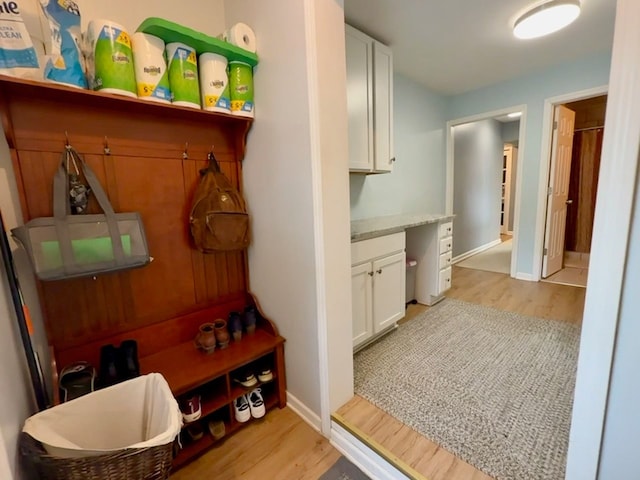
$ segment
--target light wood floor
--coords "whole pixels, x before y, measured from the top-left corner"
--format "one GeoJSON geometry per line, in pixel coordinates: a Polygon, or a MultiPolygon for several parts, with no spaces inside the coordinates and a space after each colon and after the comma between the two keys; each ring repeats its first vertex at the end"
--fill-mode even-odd
{"type": "MultiPolygon", "coordinates": [[[[522,281],[511,279],[508,275],[456,267],[454,265],[452,287],[446,296],[507,311],[544,318],[565,321],[580,325],[584,308],[585,288],[547,283],[522,281]]],[[[355,396],[352,400],[342,407],[337,412],[352,428],[384,449],[389,456],[395,456],[429,480],[489,480],[490,477],[466,463],[398,421],[359,396],[355,396]]],[[[430,307],[419,305],[409,305],[404,321],[409,321],[430,307]]]]}
{"type": "Polygon", "coordinates": [[[242,429],[206,453],[171,476],[171,480],[215,479],[220,480],[262,480],[267,479],[316,480],[340,458],[340,453],[323,437],[303,421],[300,417],[288,408],[271,410],[263,419],[249,421],[255,424],[242,429]]]}
{"type": "MultiPolygon", "coordinates": [[[[263,420],[250,420],[256,424],[238,432],[172,476],[171,480],[207,479],[228,480],[240,479],[247,480],[270,478],[278,480],[316,480],[341,456],[323,437],[305,423],[289,408],[269,412],[263,420]]],[[[581,324],[585,289],[560,285],[512,280],[507,275],[460,268],[453,266],[453,286],[446,296],[522,314],[555,319],[581,324]]],[[[355,397],[338,412],[353,426],[394,454],[430,480],[489,480],[488,476],[449,453],[359,397],[355,397]]],[[[413,304],[407,311],[407,320],[429,308],[413,304]]]]}

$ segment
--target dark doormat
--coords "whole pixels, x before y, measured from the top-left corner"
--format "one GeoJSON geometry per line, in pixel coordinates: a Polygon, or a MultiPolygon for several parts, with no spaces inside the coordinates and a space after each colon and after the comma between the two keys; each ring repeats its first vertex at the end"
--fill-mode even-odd
{"type": "Polygon", "coordinates": [[[341,456],[330,469],[325,472],[320,478],[319,480],[371,480],[366,475],[347,459],[345,457],[341,456]]]}

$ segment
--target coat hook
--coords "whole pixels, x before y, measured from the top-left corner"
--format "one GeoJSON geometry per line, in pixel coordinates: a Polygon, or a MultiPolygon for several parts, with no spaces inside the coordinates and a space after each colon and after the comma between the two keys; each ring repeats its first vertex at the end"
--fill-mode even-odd
{"type": "Polygon", "coordinates": [[[182,155],[182,157],[184,160],[188,159],[188,142],[185,142],[185,146],[184,151],[182,155]]]}
{"type": "Polygon", "coordinates": [[[65,130],[65,146],[68,150],[71,147],[69,139],[68,132],[69,131],[65,130]]]}
{"type": "Polygon", "coordinates": [[[110,155],[111,153],[110,148],[108,143],[108,139],[106,135],[105,134],[104,141],[104,154],[106,155],[110,155]]]}

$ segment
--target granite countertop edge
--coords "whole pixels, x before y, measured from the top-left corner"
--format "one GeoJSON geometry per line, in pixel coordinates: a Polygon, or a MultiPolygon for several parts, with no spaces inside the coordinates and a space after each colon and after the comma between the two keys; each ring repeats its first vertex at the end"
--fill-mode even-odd
{"type": "Polygon", "coordinates": [[[406,229],[432,223],[436,223],[453,219],[455,215],[424,213],[416,213],[412,214],[405,214],[391,215],[351,221],[351,242],[359,241],[400,232],[406,229]]]}

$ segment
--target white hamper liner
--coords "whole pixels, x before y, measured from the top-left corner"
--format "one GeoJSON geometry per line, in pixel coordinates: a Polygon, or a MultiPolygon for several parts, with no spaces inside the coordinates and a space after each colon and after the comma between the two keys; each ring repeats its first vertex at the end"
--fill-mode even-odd
{"type": "Polygon", "coordinates": [[[36,414],[26,420],[23,431],[41,443],[48,454],[58,457],[73,458],[105,454],[127,448],[142,448],[164,445],[173,441],[179,433],[182,425],[182,415],[178,405],[164,377],[158,373],[150,373],[88,394],[36,414]]]}

